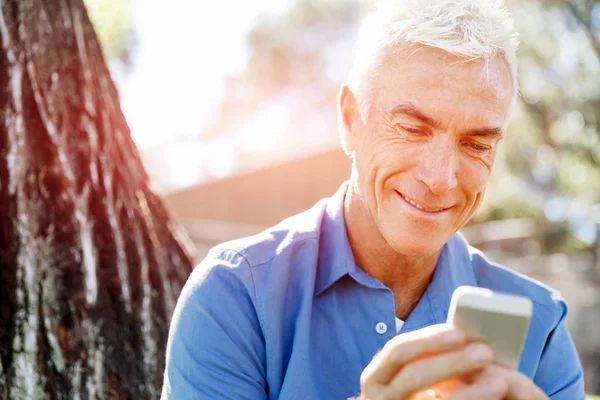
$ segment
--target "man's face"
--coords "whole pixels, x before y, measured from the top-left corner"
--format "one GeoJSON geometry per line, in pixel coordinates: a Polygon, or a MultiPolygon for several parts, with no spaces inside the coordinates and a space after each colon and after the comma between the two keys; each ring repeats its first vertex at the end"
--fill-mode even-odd
{"type": "Polygon", "coordinates": [[[441,50],[423,47],[414,47],[394,56],[391,52],[385,57],[376,82],[368,120],[364,126],[360,118],[345,118],[347,129],[351,129],[346,145],[354,152],[357,177],[355,183],[364,204],[364,214],[370,218],[388,244],[399,253],[412,256],[430,256],[439,250],[472,216],[481,202],[503,132],[503,128],[510,105],[512,92],[509,70],[501,58],[490,61],[486,69],[483,61],[466,62],[441,50]]]}

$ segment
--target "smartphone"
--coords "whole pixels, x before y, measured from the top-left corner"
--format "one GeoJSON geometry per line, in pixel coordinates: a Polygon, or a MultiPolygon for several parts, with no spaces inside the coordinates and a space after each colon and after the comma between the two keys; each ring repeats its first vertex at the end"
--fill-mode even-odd
{"type": "Polygon", "coordinates": [[[493,351],[496,364],[517,370],[526,338],[534,306],[529,298],[522,296],[494,292],[488,289],[468,286],[461,286],[454,291],[451,301],[447,322],[463,330],[471,340],[484,340],[493,351]]]}

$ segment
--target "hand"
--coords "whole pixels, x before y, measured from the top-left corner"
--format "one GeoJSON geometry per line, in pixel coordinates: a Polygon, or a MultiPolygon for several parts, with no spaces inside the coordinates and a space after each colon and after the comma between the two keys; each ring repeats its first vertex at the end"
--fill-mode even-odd
{"type": "Polygon", "coordinates": [[[500,399],[507,400],[549,400],[548,396],[528,378],[517,371],[499,366],[495,365],[490,365],[478,374],[474,376],[471,382],[453,390],[454,393],[448,397],[441,397],[445,400],[470,400],[486,398],[486,394],[492,391],[501,395],[500,399]]]}
{"type": "MultiPolygon", "coordinates": [[[[467,339],[464,333],[450,325],[442,324],[424,328],[407,334],[399,335],[388,342],[365,369],[361,376],[361,382],[362,400],[383,400],[388,399],[403,400],[438,383],[438,384],[453,378],[458,378],[482,372],[486,367],[491,366],[493,355],[489,347],[482,343],[473,343],[467,344],[467,339]]],[[[494,393],[489,391],[481,398],[492,399],[502,399],[502,393],[494,393]]],[[[463,392],[468,388],[464,387],[463,392]]]]}

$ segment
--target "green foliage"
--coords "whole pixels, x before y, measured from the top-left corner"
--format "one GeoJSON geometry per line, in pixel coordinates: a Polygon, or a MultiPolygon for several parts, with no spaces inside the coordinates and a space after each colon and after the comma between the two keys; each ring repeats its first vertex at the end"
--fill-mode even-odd
{"type": "Polygon", "coordinates": [[[521,41],[519,52],[520,87],[522,97],[505,141],[504,156],[497,167],[489,189],[486,204],[478,215],[478,220],[521,217],[525,213],[539,221],[547,231],[549,247],[545,251],[571,251],[591,246],[592,234],[591,206],[600,202],[600,37],[597,22],[592,23],[592,8],[595,2],[558,0],[550,2],[530,1],[511,3],[521,41]],[[546,224],[549,217],[554,224],[546,224]],[[503,201],[493,201],[498,197],[503,201]]]}
{"type": "Polygon", "coordinates": [[[103,49],[104,54],[107,60],[116,59],[126,59],[128,52],[128,42],[132,34],[132,18],[129,0],[84,0],[90,17],[103,49]]]}

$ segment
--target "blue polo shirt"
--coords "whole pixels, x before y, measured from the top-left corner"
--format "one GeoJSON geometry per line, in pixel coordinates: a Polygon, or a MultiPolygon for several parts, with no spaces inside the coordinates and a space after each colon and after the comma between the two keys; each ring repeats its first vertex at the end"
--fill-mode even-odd
{"type": "MultiPolygon", "coordinates": [[[[310,210],[287,219],[263,233],[217,246],[192,273],[180,296],[172,319],[168,341],[162,399],[345,399],[360,393],[360,374],[376,353],[396,334],[393,292],[356,265],[347,238],[343,214],[344,184],[332,198],[321,200],[310,210]]],[[[462,285],[476,286],[528,296],[533,301],[534,311],[519,370],[529,377],[553,399],[584,400],[583,373],[574,345],[564,323],[567,306],[558,293],[535,281],[489,261],[478,251],[470,247],[458,233],[443,248],[429,286],[401,329],[400,334],[446,321],[451,296],[455,288],[462,285]]]]}

